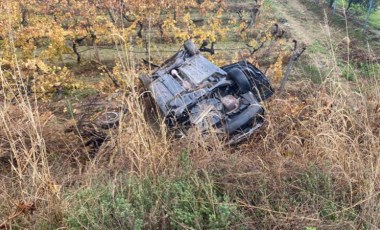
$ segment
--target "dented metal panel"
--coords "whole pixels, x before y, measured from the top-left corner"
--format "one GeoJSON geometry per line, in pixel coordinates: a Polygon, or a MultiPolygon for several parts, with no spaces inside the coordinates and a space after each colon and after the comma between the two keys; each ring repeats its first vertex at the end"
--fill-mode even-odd
{"type": "Polygon", "coordinates": [[[201,55],[194,55],[193,57],[186,61],[183,65],[179,67],[179,71],[182,76],[183,76],[191,82],[197,85],[216,73],[220,74],[221,75],[226,75],[226,72],[212,63],[201,55]]]}

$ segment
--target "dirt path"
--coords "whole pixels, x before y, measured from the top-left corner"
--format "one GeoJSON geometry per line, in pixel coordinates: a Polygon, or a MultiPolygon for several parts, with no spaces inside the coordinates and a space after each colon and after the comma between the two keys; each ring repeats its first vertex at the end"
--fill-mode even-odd
{"type": "MultiPolygon", "coordinates": [[[[286,21],[285,25],[289,26],[293,37],[298,40],[305,43],[307,45],[311,45],[316,41],[322,42],[327,41],[331,38],[333,42],[338,43],[342,42],[346,36],[346,30],[344,21],[341,25],[328,22],[326,24],[323,13],[324,9],[320,8],[314,3],[307,7],[306,1],[298,0],[273,0],[279,13],[279,17],[285,19],[286,21]]],[[[378,38],[380,34],[380,31],[369,27],[366,35],[362,34],[361,38],[356,36],[354,31],[362,30],[363,25],[353,19],[349,19],[349,34],[350,39],[362,40],[360,43],[366,50],[367,46],[367,42],[363,40],[368,40],[376,51],[380,48],[380,44],[378,38]]],[[[330,15],[331,12],[327,12],[330,22],[334,15],[330,15]]],[[[342,21],[345,18],[342,14],[337,17],[342,17],[342,21]]],[[[320,7],[324,7],[321,4],[320,7]]]]}
{"type": "Polygon", "coordinates": [[[323,22],[320,17],[310,10],[303,4],[298,0],[273,0],[276,4],[282,18],[287,19],[285,25],[287,25],[291,28],[291,32],[294,38],[305,43],[307,45],[311,45],[316,40],[323,40],[327,38],[324,30],[324,26],[320,23],[323,22]]]}

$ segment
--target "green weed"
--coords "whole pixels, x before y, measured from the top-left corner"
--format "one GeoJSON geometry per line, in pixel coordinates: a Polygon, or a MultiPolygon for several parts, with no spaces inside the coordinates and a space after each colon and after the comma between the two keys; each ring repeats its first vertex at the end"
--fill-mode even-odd
{"type": "Polygon", "coordinates": [[[358,69],[360,73],[360,76],[368,78],[380,79],[380,64],[378,63],[373,63],[363,62],[358,64],[358,69]]]}
{"type": "Polygon", "coordinates": [[[323,45],[320,41],[316,40],[315,40],[312,45],[311,44],[308,48],[308,52],[310,53],[314,53],[327,54],[326,46],[323,45]]]}
{"type": "Polygon", "coordinates": [[[231,202],[228,196],[217,195],[215,191],[215,186],[213,182],[207,179],[207,174],[202,179],[200,176],[192,175],[189,177],[180,177],[172,180],[161,178],[157,181],[147,178],[141,180],[132,176],[120,183],[117,187],[113,184],[109,183],[101,185],[99,184],[77,191],[72,195],[68,196],[66,200],[73,205],[68,208],[64,219],[65,224],[71,229],[150,229],[163,228],[180,229],[184,228],[193,229],[227,229],[239,223],[244,216],[238,209],[236,205],[231,202]]]}
{"type": "Polygon", "coordinates": [[[342,69],[341,73],[342,77],[343,77],[349,81],[355,81],[357,78],[357,76],[354,69],[351,65],[346,65],[342,67],[342,69]]]}

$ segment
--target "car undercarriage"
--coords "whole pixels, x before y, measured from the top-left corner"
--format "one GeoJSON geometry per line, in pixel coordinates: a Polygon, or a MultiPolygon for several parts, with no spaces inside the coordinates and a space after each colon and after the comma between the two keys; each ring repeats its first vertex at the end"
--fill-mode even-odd
{"type": "Polygon", "coordinates": [[[201,54],[192,41],[187,40],[182,49],[160,66],[151,76],[143,75],[140,78],[147,90],[149,90],[155,102],[158,106],[169,128],[180,130],[184,133],[194,126],[203,133],[213,130],[225,137],[227,144],[236,144],[248,138],[264,124],[264,108],[260,103],[270,97],[274,92],[267,77],[258,69],[248,62],[243,61],[220,67],[213,64],[201,54]]]}

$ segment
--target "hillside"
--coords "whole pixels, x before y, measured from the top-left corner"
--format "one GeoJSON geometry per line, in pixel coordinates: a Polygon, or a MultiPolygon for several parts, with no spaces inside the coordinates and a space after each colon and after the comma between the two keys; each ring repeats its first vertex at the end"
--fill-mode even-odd
{"type": "Polygon", "coordinates": [[[346,12],[340,4],[335,12],[324,1],[304,0],[263,0],[258,2],[237,0],[213,1],[135,1],[105,1],[96,4],[92,1],[49,1],[43,6],[37,1],[18,1],[0,2],[0,90],[0,229],[306,229],[380,229],[380,63],[380,35],[377,23],[378,8],[372,13],[369,27],[363,31],[363,10],[358,6],[346,12]],[[158,65],[176,53],[189,37],[199,46],[204,39],[214,43],[215,54],[201,53],[216,65],[221,66],[244,60],[251,62],[267,75],[276,93],[263,104],[265,121],[263,126],[246,140],[236,145],[226,145],[224,138],[212,130],[205,134],[194,128],[180,137],[167,126],[153,99],[139,81],[139,76],[152,73],[158,65]],[[106,112],[119,117],[118,123],[103,128],[106,112]],[[290,75],[283,91],[278,90],[288,68],[290,75]]]}

